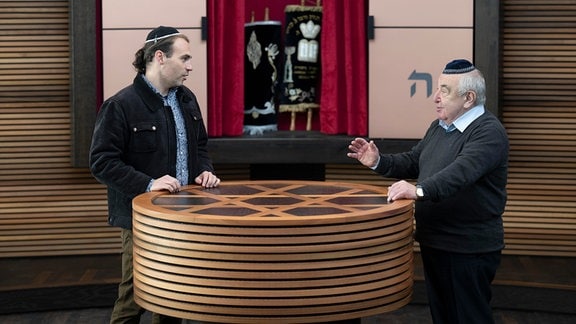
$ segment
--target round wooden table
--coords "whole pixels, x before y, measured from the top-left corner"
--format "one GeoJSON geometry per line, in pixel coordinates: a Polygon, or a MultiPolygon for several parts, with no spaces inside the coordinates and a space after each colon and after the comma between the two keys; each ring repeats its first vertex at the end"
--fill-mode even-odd
{"type": "Polygon", "coordinates": [[[340,321],[370,316],[398,309],[410,301],[413,284],[413,200],[404,200],[387,203],[386,188],[361,184],[306,181],[248,181],[224,183],[217,189],[206,189],[196,186],[187,186],[180,193],[152,192],[140,195],[133,200],[134,285],[136,302],[150,311],[196,321],[222,323],[316,323],[340,321]]]}

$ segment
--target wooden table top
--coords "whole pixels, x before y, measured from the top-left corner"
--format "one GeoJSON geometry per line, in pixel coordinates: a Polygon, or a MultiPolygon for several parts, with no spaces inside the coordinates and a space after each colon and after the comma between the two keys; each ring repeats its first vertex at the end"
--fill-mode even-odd
{"type": "Polygon", "coordinates": [[[173,194],[166,192],[151,192],[136,197],[133,202],[133,207],[137,211],[161,217],[175,218],[195,216],[197,220],[207,219],[212,223],[221,220],[227,222],[234,220],[256,224],[270,225],[271,222],[280,225],[293,225],[300,222],[308,223],[312,220],[329,218],[333,220],[340,218],[344,221],[351,217],[357,218],[376,213],[383,214],[392,211],[404,210],[412,208],[412,200],[402,200],[391,203],[387,202],[387,188],[351,183],[308,181],[243,181],[241,182],[224,182],[219,188],[205,189],[198,186],[185,186],[181,192],[173,194]]]}

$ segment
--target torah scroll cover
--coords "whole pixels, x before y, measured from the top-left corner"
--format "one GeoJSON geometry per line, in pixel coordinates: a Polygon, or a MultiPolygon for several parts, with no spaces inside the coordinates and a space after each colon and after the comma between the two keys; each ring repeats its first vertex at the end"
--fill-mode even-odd
{"type": "Polygon", "coordinates": [[[278,84],[279,68],[281,63],[279,54],[281,41],[281,23],[278,21],[262,21],[245,24],[245,78],[244,87],[245,91],[244,126],[244,133],[251,135],[258,135],[268,131],[273,131],[277,130],[277,120],[276,105],[278,100],[276,90],[278,84]]]}
{"type": "Polygon", "coordinates": [[[282,77],[279,94],[279,112],[304,112],[311,108],[318,108],[318,85],[320,74],[320,35],[322,20],[322,6],[308,6],[288,5],[285,10],[286,23],[284,37],[284,57],[282,77]]]}

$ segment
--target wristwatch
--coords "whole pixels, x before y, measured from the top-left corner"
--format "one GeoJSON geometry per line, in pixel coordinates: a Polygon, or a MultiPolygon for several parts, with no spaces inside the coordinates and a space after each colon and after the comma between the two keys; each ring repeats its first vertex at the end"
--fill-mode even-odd
{"type": "Polygon", "coordinates": [[[422,200],[424,197],[424,192],[423,188],[419,185],[416,185],[416,192],[417,200],[422,200]]]}

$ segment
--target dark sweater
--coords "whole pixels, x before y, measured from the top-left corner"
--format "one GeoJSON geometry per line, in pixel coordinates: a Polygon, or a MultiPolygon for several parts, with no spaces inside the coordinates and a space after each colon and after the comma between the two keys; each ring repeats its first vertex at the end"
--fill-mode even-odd
{"type": "Polygon", "coordinates": [[[468,126],[462,134],[458,130],[448,133],[434,121],[421,141],[408,152],[402,153],[381,155],[381,160],[375,171],[386,177],[405,179],[417,179],[417,183],[423,187],[426,199],[415,202],[416,239],[422,245],[446,251],[461,253],[478,253],[496,251],[504,247],[502,214],[505,210],[509,144],[506,131],[498,119],[487,111],[468,126]]]}

